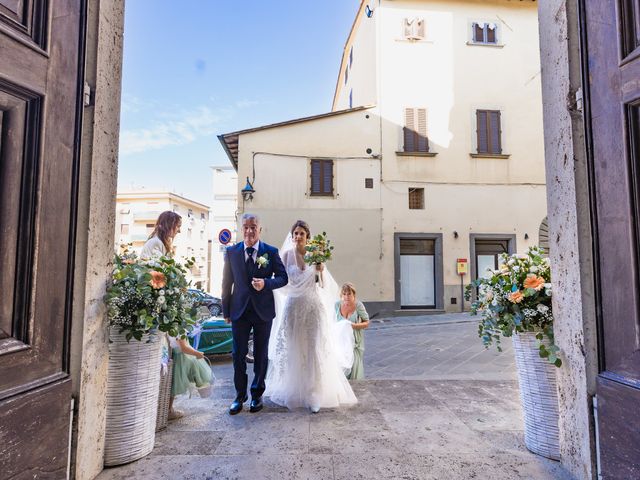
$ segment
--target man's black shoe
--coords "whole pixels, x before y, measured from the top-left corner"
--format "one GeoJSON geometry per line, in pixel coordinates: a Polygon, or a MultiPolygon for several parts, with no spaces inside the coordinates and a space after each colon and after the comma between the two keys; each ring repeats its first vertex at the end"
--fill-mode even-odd
{"type": "Polygon", "coordinates": [[[235,415],[239,413],[242,409],[243,407],[243,403],[247,401],[248,397],[245,396],[244,398],[236,398],[229,408],[229,414],[231,415],[235,415]]]}
{"type": "Polygon", "coordinates": [[[263,404],[262,397],[260,397],[256,399],[252,399],[251,403],[250,404],[250,412],[253,413],[258,412],[263,409],[263,404]]]}

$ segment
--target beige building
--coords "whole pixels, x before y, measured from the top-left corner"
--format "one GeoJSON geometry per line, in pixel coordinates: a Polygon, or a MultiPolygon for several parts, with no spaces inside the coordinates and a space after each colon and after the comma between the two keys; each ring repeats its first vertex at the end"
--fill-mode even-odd
{"type": "Polygon", "coordinates": [[[361,297],[374,310],[458,310],[462,307],[461,280],[457,272],[457,259],[466,259],[470,270],[464,277],[464,284],[497,263],[497,253],[521,251],[538,243],[539,230],[546,213],[541,91],[536,2],[382,0],[378,2],[362,2],[344,49],[331,113],[220,135],[221,140],[238,172],[240,190],[248,176],[256,192],[243,209],[258,212],[263,218],[265,239],[279,245],[288,226],[301,217],[309,222],[313,231],[326,231],[335,245],[335,260],[329,265],[339,281],[354,281],[361,297]]]}
{"type": "MultiPolygon", "coordinates": [[[[235,243],[237,236],[237,215],[236,217],[238,194],[238,175],[235,169],[230,165],[217,165],[212,167],[212,193],[210,226],[212,242],[210,261],[210,277],[211,281],[210,292],[215,296],[219,297],[221,293],[222,275],[225,249],[226,245],[235,243]],[[220,242],[222,230],[228,230],[231,234],[227,244],[220,242]]],[[[222,234],[222,240],[226,240],[225,234],[222,234]]]]}
{"type": "Polygon", "coordinates": [[[209,206],[200,203],[171,192],[136,190],[119,192],[117,198],[115,245],[118,249],[121,245],[132,244],[134,251],[139,252],[153,230],[158,217],[163,211],[170,210],[182,216],[182,224],[181,233],[176,236],[174,243],[177,259],[195,258],[195,263],[191,270],[191,277],[192,283],[195,287],[208,291],[210,287],[208,267],[209,267],[209,206]]]}

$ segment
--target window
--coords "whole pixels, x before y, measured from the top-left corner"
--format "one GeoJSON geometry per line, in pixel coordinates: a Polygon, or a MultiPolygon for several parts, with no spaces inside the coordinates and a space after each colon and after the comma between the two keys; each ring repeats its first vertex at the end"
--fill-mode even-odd
{"type": "Polygon", "coordinates": [[[476,110],[477,124],[477,153],[482,154],[502,154],[501,141],[501,126],[500,122],[501,114],[499,110],[476,110]]]}
{"type": "Polygon", "coordinates": [[[152,234],[153,231],[155,227],[155,224],[146,224],[146,230],[148,235],[152,234]]]}
{"type": "Polygon", "coordinates": [[[129,224],[121,224],[120,233],[126,235],[130,234],[129,233],[129,224]]]}
{"type": "Polygon", "coordinates": [[[344,83],[347,84],[348,80],[348,74],[349,70],[348,67],[345,67],[344,79],[344,83]]]}
{"type": "Polygon", "coordinates": [[[424,209],[424,188],[410,188],[408,193],[409,199],[409,209],[424,209]]]}
{"type": "Polygon", "coordinates": [[[188,217],[193,217],[193,211],[192,209],[188,209],[188,217]]]}
{"type": "Polygon", "coordinates": [[[373,187],[373,178],[365,178],[365,188],[370,189],[374,188],[373,187]]]}
{"type": "Polygon", "coordinates": [[[333,196],[333,160],[311,160],[311,196],[333,196]]]}
{"type": "Polygon", "coordinates": [[[474,43],[487,44],[497,44],[497,25],[494,23],[483,23],[474,22],[472,25],[472,38],[474,43]]]}
{"type": "Polygon", "coordinates": [[[353,91],[351,88],[349,95],[349,108],[353,108],[353,91]]]}
{"type": "Polygon", "coordinates": [[[203,212],[201,212],[200,218],[202,219],[200,220],[205,220],[206,218],[206,214],[203,212]]]}
{"type": "Polygon", "coordinates": [[[353,45],[350,50],[349,59],[349,68],[353,67],[352,66],[353,60],[353,45]]]}
{"type": "Polygon", "coordinates": [[[405,108],[404,144],[404,152],[429,152],[429,145],[427,133],[427,113],[425,108],[405,108]]]}
{"type": "Polygon", "coordinates": [[[423,18],[405,18],[403,21],[403,35],[405,39],[410,40],[423,40],[425,36],[425,26],[423,18]]]}

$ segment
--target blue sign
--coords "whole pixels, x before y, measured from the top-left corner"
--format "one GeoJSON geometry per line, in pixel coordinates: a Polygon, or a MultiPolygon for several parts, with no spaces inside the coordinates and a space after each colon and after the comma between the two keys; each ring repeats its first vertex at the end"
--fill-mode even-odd
{"type": "Polygon", "coordinates": [[[228,244],[231,240],[232,234],[230,230],[228,229],[223,229],[219,232],[218,236],[219,242],[224,245],[228,244]]]}

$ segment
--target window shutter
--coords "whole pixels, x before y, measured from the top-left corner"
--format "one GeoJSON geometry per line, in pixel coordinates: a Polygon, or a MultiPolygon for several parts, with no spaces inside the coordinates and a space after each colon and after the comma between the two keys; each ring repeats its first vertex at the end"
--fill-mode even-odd
{"type": "Polygon", "coordinates": [[[492,23],[490,24],[485,24],[486,32],[486,42],[489,43],[496,43],[496,32],[497,28],[496,24],[492,23]]]}
{"type": "Polygon", "coordinates": [[[476,110],[477,120],[477,153],[488,153],[488,145],[487,122],[487,111],[481,110],[476,110]]]}
{"type": "Polygon", "coordinates": [[[484,41],[484,26],[485,25],[474,22],[472,25],[473,31],[473,41],[477,43],[483,43],[484,41]]]}
{"type": "Polygon", "coordinates": [[[416,148],[415,141],[415,117],[413,108],[405,108],[405,116],[404,139],[404,152],[414,152],[416,148]]]}
{"type": "Polygon", "coordinates": [[[412,21],[408,18],[404,18],[403,21],[403,37],[406,38],[411,38],[412,32],[412,21]]]}
{"type": "Polygon", "coordinates": [[[428,152],[429,150],[427,130],[427,114],[426,109],[422,108],[418,108],[417,111],[417,145],[416,152],[428,152]]]}
{"type": "Polygon", "coordinates": [[[498,154],[502,153],[501,144],[501,138],[500,115],[500,111],[489,111],[490,123],[490,142],[491,148],[489,153],[498,154]]]}
{"type": "Polygon", "coordinates": [[[327,194],[333,194],[333,161],[329,160],[322,161],[323,167],[323,178],[322,176],[323,183],[323,188],[322,193],[327,194]]]}
{"type": "Polygon", "coordinates": [[[417,38],[423,39],[425,36],[425,24],[424,19],[420,18],[421,19],[415,19],[414,22],[414,36],[417,38]]]}
{"type": "Polygon", "coordinates": [[[321,194],[321,164],[319,160],[312,160],[311,167],[311,194],[321,194]]]}

